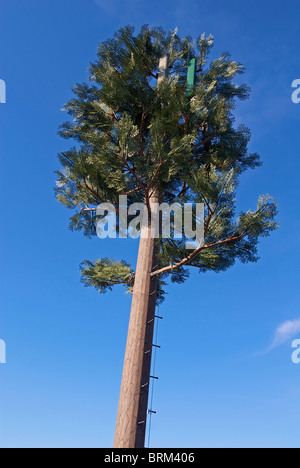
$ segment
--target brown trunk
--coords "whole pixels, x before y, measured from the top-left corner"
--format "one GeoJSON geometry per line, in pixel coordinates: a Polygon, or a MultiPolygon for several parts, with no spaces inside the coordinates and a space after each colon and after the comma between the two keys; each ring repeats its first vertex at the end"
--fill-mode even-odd
{"type": "MultiPolygon", "coordinates": [[[[151,237],[150,228],[148,226],[148,238],[140,238],[139,248],[129,325],[123,371],[114,443],[114,448],[144,448],[148,402],[153,336],[155,312],[157,284],[157,276],[150,277],[150,273],[157,268],[157,251],[155,240],[151,237]]],[[[158,202],[158,198],[154,196],[150,198],[150,205],[158,202]]]]}

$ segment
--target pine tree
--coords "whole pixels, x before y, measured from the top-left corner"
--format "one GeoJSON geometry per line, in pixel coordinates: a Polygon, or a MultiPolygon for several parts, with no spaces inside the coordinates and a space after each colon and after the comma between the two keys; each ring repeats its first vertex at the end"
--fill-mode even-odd
{"type": "Polygon", "coordinates": [[[237,99],[243,100],[249,97],[248,86],[235,84],[234,78],[245,70],[242,65],[232,60],[226,52],[219,59],[209,62],[209,54],[214,37],[202,35],[194,42],[191,37],[180,38],[176,30],[166,33],[160,28],[151,28],[145,25],[136,36],[131,26],[120,29],[112,38],[99,44],[97,60],[91,64],[89,82],[75,85],[73,89],[75,97],[66,104],[65,109],[74,119],[63,124],[58,132],[64,138],[74,140],[76,146],[59,154],[62,170],[58,172],[56,194],[57,200],[75,211],[70,220],[70,230],[82,230],[84,236],[95,236],[98,219],[97,207],[100,203],[109,202],[118,210],[119,196],[126,195],[128,207],[135,202],[143,203],[148,209],[163,201],[167,203],[203,203],[205,207],[204,235],[194,250],[187,249],[184,237],[178,240],[174,235],[166,239],[161,236],[157,239],[141,237],[136,272],[126,259],[103,258],[93,261],[87,260],[81,264],[82,282],[104,293],[115,285],[124,284],[132,293],[132,303],[122,381],[114,447],[144,447],[155,308],[156,302],[163,301],[168,277],[175,283],[182,283],[188,278],[190,269],[195,268],[201,272],[226,270],[238,260],[244,263],[258,261],[258,238],[268,236],[277,226],[275,219],[277,211],[275,200],[268,196],[260,196],[255,210],[235,214],[236,190],[241,172],[261,165],[259,154],[248,153],[249,131],[244,125],[235,129],[233,113],[237,99]],[[162,75],[158,65],[164,56],[168,59],[168,74],[162,75]],[[188,68],[190,77],[194,73],[195,82],[187,82],[188,68]]]}

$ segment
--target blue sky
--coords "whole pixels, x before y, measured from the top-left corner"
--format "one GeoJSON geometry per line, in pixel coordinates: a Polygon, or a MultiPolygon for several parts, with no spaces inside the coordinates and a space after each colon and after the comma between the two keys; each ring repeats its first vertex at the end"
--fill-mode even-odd
{"type": "Polygon", "coordinates": [[[152,417],[151,447],[300,447],[300,365],[291,363],[292,337],[300,338],[299,321],[299,172],[300,168],[299,135],[300,105],[291,103],[292,81],[300,78],[300,3],[294,0],[282,4],[272,1],[187,1],[169,0],[146,2],[135,0],[0,0],[0,76],[7,84],[7,104],[0,104],[0,122],[1,274],[1,299],[0,336],[7,344],[7,364],[0,364],[0,442],[2,447],[112,447],[131,298],[121,288],[102,296],[80,284],[79,264],[82,260],[112,255],[136,262],[137,241],[89,239],[68,230],[68,211],[55,201],[53,193],[55,178],[53,171],[58,168],[57,153],[68,146],[56,134],[58,125],[67,117],[60,110],[71,95],[71,85],[86,80],[88,63],[96,57],[97,43],[112,36],[116,29],[127,24],[139,27],[143,24],[160,25],[167,29],[178,27],[180,35],[198,36],[203,31],[215,35],[214,58],[226,51],[248,68],[243,78],[252,88],[251,99],[239,104],[236,110],[237,123],[244,122],[252,131],[250,150],[260,153],[264,162],[262,167],[243,175],[238,194],[238,206],[244,209],[255,208],[260,193],[271,193],[279,203],[281,228],[259,246],[261,259],[258,264],[237,265],[228,272],[218,275],[193,273],[184,286],[170,285],[167,300],[159,310],[165,319],[160,322],[157,373],[160,378],[155,388],[154,407],[158,414],[152,417]],[[281,327],[288,320],[296,327],[281,327]]]}

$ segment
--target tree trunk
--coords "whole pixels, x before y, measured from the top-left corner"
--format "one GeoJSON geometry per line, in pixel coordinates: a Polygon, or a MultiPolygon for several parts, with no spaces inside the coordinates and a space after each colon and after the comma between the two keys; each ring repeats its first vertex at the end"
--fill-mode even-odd
{"type": "MultiPolygon", "coordinates": [[[[155,239],[151,237],[150,226],[144,228],[148,231],[148,238],[140,238],[139,248],[129,324],[123,371],[114,443],[114,448],[143,448],[145,441],[146,424],[148,405],[153,337],[157,284],[157,276],[150,277],[150,273],[157,268],[157,250],[155,239]]],[[[158,198],[154,195],[150,200],[150,206],[154,203],[158,203],[158,198]]]]}

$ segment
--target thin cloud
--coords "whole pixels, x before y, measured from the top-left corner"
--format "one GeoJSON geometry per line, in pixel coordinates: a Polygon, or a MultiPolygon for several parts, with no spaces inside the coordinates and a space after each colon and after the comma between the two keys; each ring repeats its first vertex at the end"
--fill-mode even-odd
{"type": "Polygon", "coordinates": [[[275,332],[273,341],[270,347],[270,349],[272,349],[281,345],[295,337],[299,332],[300,334],[300,318],[293,320],[287,321],[283,323],[277,328],[275,332]]]}
{"type": "Polygon", "coordinates": [[[274,349],[282,345],[287,342],[291,342],[294,337],[298,334],[300,334],[300,318],[293,320],[289,320],[284,322],[278,326],[274,333],[274,336],[270,346],[262,351],[257,352],[252,356],[262,356],[268,353],[274,349]]]}
{"type": "Polygon", "coordinates": [[[103,10],[108,14],[114,15],[117,11],[116,3],[112,1],[98,0],[94,0],[95,3],[103,10]]]}
{"type": "Polygon", "coordinates": [[[136,18],[136,14],[138,11],[139,4],[138,0],[94,0],[94,2],[104,13],[114,17],[115,18],[122,19],[125,23],[128,21],[134,22],[136,18]]]}

